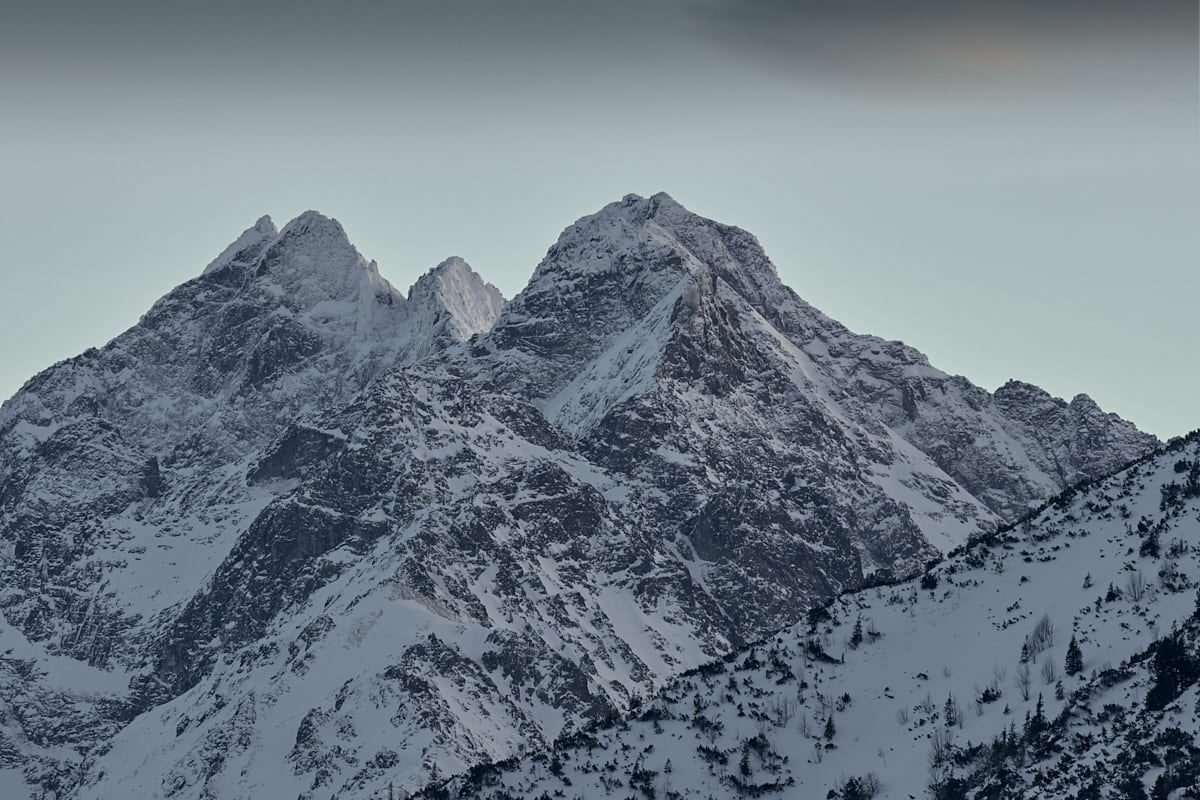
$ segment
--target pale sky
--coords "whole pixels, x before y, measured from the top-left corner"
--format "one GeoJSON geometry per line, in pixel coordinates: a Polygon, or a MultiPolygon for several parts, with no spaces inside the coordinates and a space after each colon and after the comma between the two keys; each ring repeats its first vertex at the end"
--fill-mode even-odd
{"type": "Polygon", "coordinates": [[[359,248],[401,289],[449,254],[461,255],[511,298],[564,227],[629,192],[667,192],[693,211],[756,233],[787,283],[814,305],[858,331],[903,340],[927,353],[934,364],[991,389],[1016,377],[1068,398],[1080,391],[1163,438],[1200,427],[1200,371],[1195,367],[1200,276],[1200,147],[1196,3],[1179,0],[906,0],[687,0],[580,2],[569,0],[249,3],[221,1],[179,6],[160,3],[6,2],[0,12],[0,395],[7,397],[38,370],[116,336],[172,287],[196,275],[224,246],[265,212],[281,224],[309,207],[340,219],[359,248]]]}

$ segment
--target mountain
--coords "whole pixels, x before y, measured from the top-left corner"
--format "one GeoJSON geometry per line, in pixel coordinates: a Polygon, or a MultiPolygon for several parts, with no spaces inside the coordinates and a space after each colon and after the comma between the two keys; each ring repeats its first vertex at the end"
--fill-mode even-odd
{"type": "Polygon", "coordinates": [[[505,301],[500,291],[490,284],[483,282],[464,260],[458,257],[451,257],[442,262],[419,279],[409,292],[408,303],[412,310],[414,334],[408,348],[409,358],[416,359],[435,354],[455,344],[466,341],[476,334],[490,330],[504,307],[505,301]]]}
{"type": "Polygon", "coordinates": [[[281,490],[246,480],[261,449],[304,414],[346,402],[393,365],[475,332],[471,325],[491,325],[484,309],[497,307],[496,292],[461,263],[422,278],[420,294],[409,302],[354,250],[338,222],[309,211],[278,231],[266,216],[245,232],[197,277],[163,297],[133,328],[101,347],[39,373],[0,410],[0,584],[3,588],[4,648],[32,654],[23,663],[35,679],[6,681],[6,702],[38,711],[13,712],[22,754],[13,764],[46,758],[53,773],[67,748],[84,751],[127,722],[132,713],[126,686],[161,627],[204,583],[247,527],[281,490]],[[448,271],[457,293],[438,289],[448,271]],[[87,718],[77,722],[64,709],[77,710],[87,718]]]}
{"type": "Polygon", "coordinates": [[[935,370],[921,353],[900,343],[852,333],[803,301],[785,285],[753,235],[693,214],[663,193],[646,199],[631,195],[568,228],[473,353],[494,381],[544,407],[552,421],[576,437],[591,431],[622,402],[640,396],[659,373],[664,349],[656,343],[680,327],[679,314],[694,317],[699,331],[678,333],[673,354],[695,372],[706,371],[703,390],[718,397],[745,381],[748,352],[780,360],[789,380],[823,413],[881,438],[900,438],[914,446],[996,515],[1012,519],[1031,505],[1081,480],[1109,471],[1156,442],[1119,417],[1101,412],[1085,394],[1065,403],[1028,384],[1010,382],[992,395],[961,378],[935,370]],[[694,315],[699,308],[713,311],[720,319],[694,315]]]}
{"type": "Polygon", "coordinates": [[[977,538],[919,579],[850,593],[811,611],[805,622],[689,671],[641,704],[632,715],[567,736],[543,752],[478,768],[427,788],[419,797],[508,799],[518,797],[826,797],[848,800],[867,797],[1004,798],[1196,797],[1200,777],[1200,431],[1108,477],[1062,495],[1015,526],[977,538]]]}
{"type": "Polygon", "coordinates": [[[1081,396],[1068,404],[1022,383],[991,393],[937,370],[913,348],[849,332],[788,290],[752,235],[693,214],[665,195],[625,198],[568,227],[511,303],[456,257],[439,264],[402,296],[353,248],[339,223],[309,211],[277,232],[266,217],[116,340],[39,374],[0,409],[0,647],[0,782],[68,797],[369,797],[391,782],[404,788],[522,752],[621,714],[678,674],[801,620],[812,606],[845,591],[915,573],[970,537],[987,533],[1077,481],[1098,477],[1157,446],[1157,441],[1081,396]]]}
{"type": "Polygon", "coordinates": [[[353,249],[338,222],[308,211],[278,232],[264,216],[197,277],[161,299],[136,326],[103,347],[62,363],[33,378],[0,412],[0,536],[13,550],[0,566],[6,593],[5,616],[25,634],[59,652],[104,668],[115,656],[113,634],[186,597],[270,498],[245,480],[245,463],[291,422],[315,410],[347,402],[389,367],[479,331],[471,325],[489,326],[499,301],[495,291],[461,263],[434,271],[420,281],[410,303],[353,249]],[[454,294],[440,289],[442,282],[456,286],[454,294]]]}

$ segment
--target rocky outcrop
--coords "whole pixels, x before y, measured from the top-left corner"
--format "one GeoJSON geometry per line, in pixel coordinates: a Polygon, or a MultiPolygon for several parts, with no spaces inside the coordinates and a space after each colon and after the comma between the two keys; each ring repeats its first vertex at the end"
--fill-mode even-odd
{"type": "Polygon", "coordinates": [[[1068,404],[1020,384],[991,393],[935,369],[911,347],[849,332],[785,288],[753,235],[694,215],[665,195],[624,198],[568,228],[510,304],[459,258],[442,262],[402,295],[353,249],[339,223],[310,211],[278,230],[264,217],[197,277],[170,293],[125,335],[38,375],[0,410],[0,644],[16,653],[0,672],[4,702],[41,711],[0,719],[0,758],[32,785],[85,797],[250,797],[268,778],[280,796],[360,797],[519,752],[622,711],[674,674],[798,620],[819,600],[882,577],[913,574],[941,552],[1075,482],[1134,458],[1155,441],[1081,397],[1068,404]]]}

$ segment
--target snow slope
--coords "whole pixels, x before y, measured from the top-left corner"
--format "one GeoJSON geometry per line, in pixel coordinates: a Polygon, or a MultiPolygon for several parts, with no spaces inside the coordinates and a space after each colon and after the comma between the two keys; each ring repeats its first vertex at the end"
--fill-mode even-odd
{"type": "Polygon", "coordinates": [[[266,217],[244,233],[196,278],[171,292],[120,338],[35,376],[0,412],[0,648],[19,652],[0,673],[0,695],[8,705],[0,757],[3,777],[58,796],[197,798],[366,796],[532,749],[624,711],[684,670],[798,621],[812,605],[848,589],[919,571],[938,554],[1009,519],[1067,485],[1144,453],[1156,441],[1081,397],[1068,404],[1020,383],[992,394],[936,370],[912,348],[849,332],[796,297],[749,233],[693,215],[666,195],[629,196],[568,227],[511,304],[460,259],[447,259],[401,295],[353,248],[338,222],[308,211],[278,231],[266,217]]]}
{"type": "Polygon", "coordinates": [[[423,796],[455,798],[564,797],[721,797],[742,796],[825,797],[830,790],[846,796],[847,778],[861,779],[885,797],[1067,797],[1135,782],[1147,793],[1159,781],[1163,797],[1193,797],[1200,745],[1200,432],[1084,489],[1068,492],[1013,528],[978,539],[917,580],[850,593],[809,615],[809,621],[692,671],[644,701],[634,716],[565,738],[543,753],[482,768],[430,787],[423,796]],[[1151,700],[1161,679],[1155,656],[1175,630],[1192,660],[1191,676],[1157,704],[1151,700]],[[1066,651],[1073,638],[1080,648],[1082,671],[1066,675],[1066,651]]]}

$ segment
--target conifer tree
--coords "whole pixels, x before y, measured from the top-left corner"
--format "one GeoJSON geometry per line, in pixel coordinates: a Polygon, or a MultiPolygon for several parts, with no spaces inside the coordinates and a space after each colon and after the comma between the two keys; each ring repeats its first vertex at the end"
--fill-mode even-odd
{"type": "Polygon", "coordinates": [[[850,641],[851,648],[857,649],[863,641],[863,631],[861,617],[856,621],[850,641]]]}
{"type": "Polygon", "coordinates": [[[1149,557],[1158,558],[1160,554],[1160,546],[1159,537],[1157,531],[1152,531],[1142,542],[1139,548],[1139,555],[1144,557],[1149,556],[1149,557]]]}
{"type": "Polygon", "coordinates": [[[831,713],[827,720],[824,729],[824,737],[828,740],[832,740],[836,734],[836,727],[831,713]]]}
{"type": "Polygon", "coordinates": [[[1028,724],[1028,739],[1036,741],[1045,729],[1046,724],[1044,709],[1043,695],[1039,693],[1038,699],[1034,713],[1028,724]]]}
{"type": "Polygon", "coordinates": [[[1083,671],[1083,666],[1082,655],[1075,636],[1073,635],[1068,646],[1065,661],[1065,671],[1067,675],[1071,676],[1079,674],[1083,671]]]}
{"type": "Polygon", "coordinates": [[[1146,707],[1151,710],[1160,710],[1180,696],[1189,686],[1200,679],[1200,659],[1193,658],[1188,652],[1181,632],[1175,630],[1156,644],[1153,666],[1154,684],[1146,696],[1146,707]]]}
{"type": "Polygon", "coordinates": [[[944,724],[946,728],[953,728],[958,722],[958,711],[956,701],[952,694],[948,696],[944,709],[944,724]]]}

